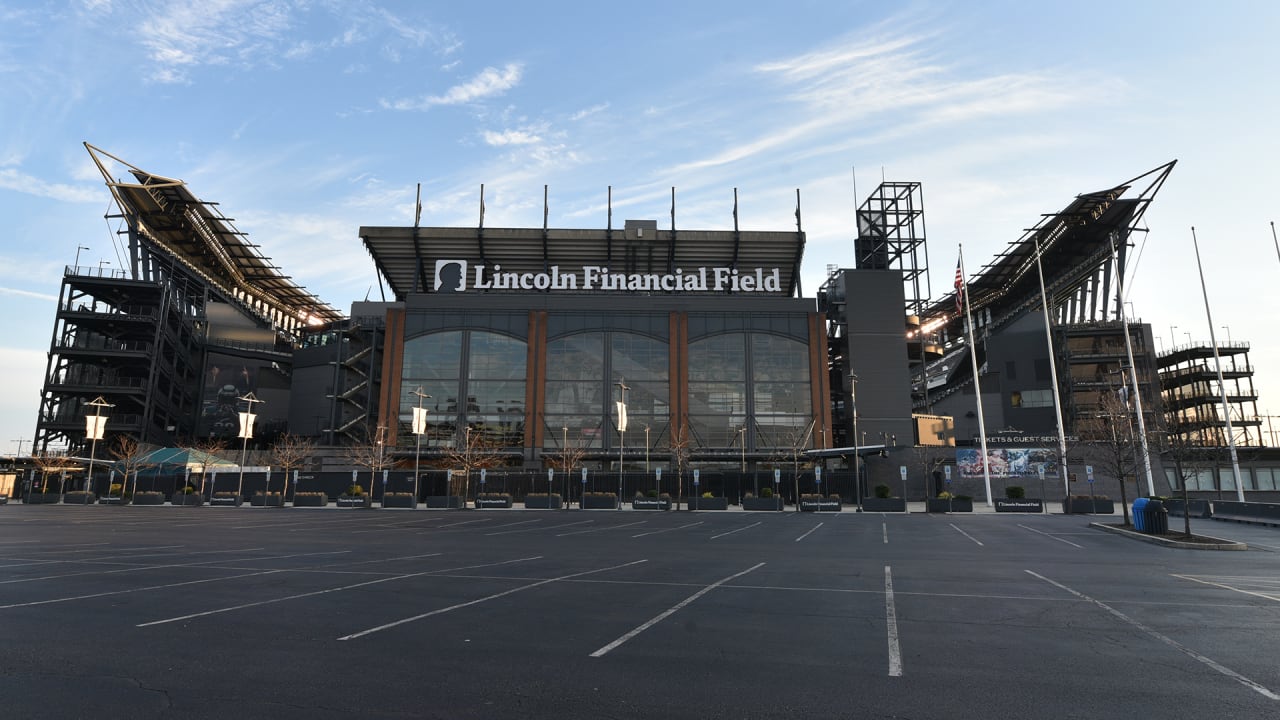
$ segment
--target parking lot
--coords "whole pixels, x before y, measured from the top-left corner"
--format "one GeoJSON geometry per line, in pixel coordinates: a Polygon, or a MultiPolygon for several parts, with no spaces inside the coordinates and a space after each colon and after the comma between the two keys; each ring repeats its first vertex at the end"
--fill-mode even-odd
{"type": "Polygon", "coordinates": [[[1204,716],[1275,717],[1280,708],[1280,530],[1194,520],[1196,531],[1251,542],[1249,552],[1175,551],[1092,529],[1087,517],[1055,515],[561,511],[429,511],[227,508],[0,507],[0,621],[4,640],[0,694],[8,718],[255,718],[755,718],[896,717],[922,718],[1204,716]]]}

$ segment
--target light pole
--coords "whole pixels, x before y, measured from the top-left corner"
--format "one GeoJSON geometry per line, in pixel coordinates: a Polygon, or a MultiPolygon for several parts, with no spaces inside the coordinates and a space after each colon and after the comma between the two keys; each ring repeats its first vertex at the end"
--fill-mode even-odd
{"type": "MultiPolygon", "coordinates": [[[[738,431],[740,446],[740,465],[739,494],[739,501],[741,501],[741,479],[745,474],[746,463],[745,462],[745,435],[746,427],[744,423],[738,431]]],[[[754,488],[754,493],[758,495],[758,488],[754,488]]]]}
{"type": "Polygon", "coordinates": [[[91,454],[88,474],[85,481],[85,491],[91,490],[96,453],[96,442],[104,438],[104,432],[106,416],[102,415],[103,408],[114,407],[114,404],[108,403],[100,396],[85,404],[95,408],[95,415],[86,416],[86,436],[91,442],[91,454]]]}
{"type": "Polygon", "coordinates": [[[619,488],[617,500],[617,509],[621,510],[621,504],[623,492],[623,453],[625,445],[625,432],[627,424],[626,405],[626,391],[630,388],[624,384],[624,379],[620,377],[619,381],[615,385],[620,388],[620,400],[617,404],[618,428],[620,436],[619,451],[619,488]]]}
{"type": "MultiPolygon", "coordinates": [[[[565,492],[562,501],[562,510],[568,510],[569,498],[570,477],[573,468],[569,462],[569,453],[567,441],[567,434],[568,430],[567,426],[562,426],[562,444],[563,462],[565,475],[564,486],[565,492]]],[[[549,489],[548,502],[548,507],[550,507],[550,491],[549,489]]]]}
{"type": "MultiPolygon", "coordinates": [[[[376,471],[371,471],[369,494],[370,502],[373,500],[374,489],[376,485],[376,472],[383,472],[383,463],[386,427],[385,425],[378,425],[376,429],[376,446],[377,454],[375,459],[376,467],[376,471]]],[[[386,477],[384,474],[383,483],[383,490],[384,496],[383,501],[385,504],[386,482],[386,477]]]]}
{"type": "MultiPolygon", "coordinates": [[[[243,494],[244,467],[247,455],[247,440],[253,437],[253,426],[255,418],[254,411],[254,404],[264,402],[256,398],[253,392],[249,392],[237,399],[247,404],[247,411],[238,413],[240,424],[239,436],[242,440],[242,455],[240,463],[237,497],[241,498],[243,494]]],[[[264,508],[266,501],[264,492],[264,508]]]]}
{"type": "Polygon", "coordinates": [[[420,461],[420,453],[422,437],[427,431],[427,416],[429,409],[423,407],[422,401],[433,397],[422,391],[422,387],[420,386],[412,393],[418,397],[418,406],[413,409],[412,431],[416,438],[414,477],[414,503],[416,504],[419,495],[420,461]]]}
{"type": "Polygon", "coordinates": [[[87,246],[79,246],[78,244],[74,263],[73,268],[78,268],[78,260],[81,250],[92,249],[87,246]]]}
{"type": "Polygon", "coordinates": [[[103,267],[106,265],[111,265],[110,261],[106,260],[99,260],[99,272],[98,276],[101,277],[103,276],[103,267]]]}
{"type": "Polygon", "coordinates": [[[856,373],[850,372],[851,390],[851,403],[852,421],[854,440],[854,474],[855,498],[860,506],[861,504],[861,489],[860,468],[858,444],[858,412],[856,398],[856,386],[859,378],[856,373]]]}

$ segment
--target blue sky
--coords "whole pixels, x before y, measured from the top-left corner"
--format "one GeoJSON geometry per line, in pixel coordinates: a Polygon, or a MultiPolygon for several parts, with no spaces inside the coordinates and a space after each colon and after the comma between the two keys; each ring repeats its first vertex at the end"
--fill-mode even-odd
{"type": "Polygon", "coordinates": [[[87,141],[149,171],[186,180],[197,195],[214,202],[294,279],[340,310],[379,287],[356,233],[360,225],[411,225],[415,185],[423,184],[423,225],[475,225],[484,182],[487,226],[539,226],[544,185],[549,185],[552,227],[604,227],[606,187],[612,184],[615,219],[669,219],[670,187],[677,187],[677,228],[730,229],[733,189],[738,188],[743,229],[790,229],[796,188],[801,191],[808,242],[803,287],[811,297],[829,264],[850,265],[855,199],[865,197],[880,179],[923,182],[934,296],[946,293],[960,243],[971,272],[1077,193],[1106,188],[1176,158],[1180,162],[1146,218],[1150,229],[1128,291],[1134,310],[1168,344],[1210,338],[1190,238],[1196,225],[1217,333],[1253,343],[1261,412],[1280,411],[1280,346],[1272,313],[1280,306],[1280,265],[1268,222],[1277,219],[1276,77],[1280,76],[1279,7],[1264,3],[1072,2],[652,2],[622,5],[588,2],[449,3],[280,0],[0,2],[0,212],[7,234],[0,246],[0,373],[9,380],[0,399],[0,452],[10,455],[33,436],[60,278],[81,245],[80,264],[120,267],[108,192],[81,143],[87,141]]]}

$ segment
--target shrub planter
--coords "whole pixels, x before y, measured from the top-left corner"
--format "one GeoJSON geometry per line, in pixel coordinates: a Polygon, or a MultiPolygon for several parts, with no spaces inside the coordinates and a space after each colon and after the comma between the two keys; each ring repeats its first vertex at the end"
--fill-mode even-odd
{"type": "Polygon", "coordinates": [[[871,497],[863,499],[862,508],[864,512],[906,512],[907,507],[905,499],[896,497],[886,498],[871,497]]]}
{"type": "Polygon", "coordinates": [[[562,497],[558,494],[553,494],[549,496],[545,493],[526,494],[524,501],[524,505],[526,509],[560,509],[562,506],[562,497]]]}
{"type": "Polygon", "coordinates": [[[511,508],[513,504],[510,494],[490,493],[486,494],[478,495],[475,504],[475,508],[511,508]]]}
{"type": "Polygon", "coordinates": [[[1012,512],[1035,513],[1042,513],[1044,509],[1043,501],[1039,499],[1013,498],[998,498],[993,500],[996,512],[1012,512]]]}
{"type": "Polygon", "coordinates": [[[209,503],[211,507],[238,507],[243,503],[243,498],[237,494],[229,493],[217,493],[211,498],[209,503]]]}
{"type": "Polygon", "coordinates": [[[1068,514],[1115,514],[1114,502],[1108,498],[1099,497],[1095,499],[1085,496],[1066,498],[1063,503],[1063,513],[1068,514]]]}
{"type": "Polygon", "coordinates": [[[326,507],[328,503],[328,497],[325,493],[315,492],[294,493],[293,507],[326,507]]]}
{"type": "Polygon", "coordinates": [[[948,498],[928,498],[926,504],[927,512],[934,513],[961,512],[973,512],[973,501],[970,499],[948,498]]]}
{"type": "Polygon", "coordinates": [[[586,493],[580,502],[583,509],[619,509],[618,500],[616,495],[612,493],[586,493]]]}
{"type": "Polygon", "coordinates": [[[744,511],[779,511],[783,509],[783,499],[780,497],[744,497],[741,504],[744,511]]]}
{"type": "Polygon", "coordinates": [[[425,498],[425,504],[427,508],[448,509],[459,509],[464,507],[463,498],[460,496],[429,496],[425,498]]]}
{"type": "Polygon", "coordinates": [[[263,493],[256,493],[251,499],[251,505],[259,507],[284,507],[284,499],[282,493],[272,493],[264,495],[263,493]]]}
{"type": "Polygon", "coordinates": [[[107,505],[123,505],[128,504],[128,498],[117,495],[111,495],[99,498],[98,504],[107,505]]]}
{"type": "Polygon", "coordinates": [[[372,500],[371,496],[365,495],[352,496],[346,495],[341,495],[336,499],[335,504],[341,508],[372,508],[372,500]]]}
{"type": "Polygon", "coordinates": [[[691,510],[707,511],[728,510],[728,499],[723,497],[717,497],[707,498],[699,496],[690,496],[687,501],[687,507],[691,510]]]}
{"type": "MultiPolygon", "coordinates": [[[[97,498],[95,494],[91,492],[79,491],[67,492],[63,497],[64,504],[74,504],[87,505],[94,504],[97,498]]],[[[161,495],[161,500],[163,503],[163,495],[161,495]]]]}
{"type": "Polygon", "coordinates": [[[634,510],[660,510],[665,511],[671,509],[671,498],[666,498],[637,497],[631,500],[631,505],[634,510]]]}
{"type": "Polygon", "coordinates": [[[61,494],[55,493],[29,493],[24,500],[25,504],[56,504],[61,502],[61,494]]]}
{"type": "Polygon", "coordinates": [[[799,508],[801,512],[838,512],[842,510],[842,503],[840,499],[836,498],[828,498],[808,497],[802,496],[800,500],[800,504],[799,508]]]}
{"type": "Polygon", "coordinates": [[[6,495],[0,495],[0,505],[7,505],[10,498],[6,495]]]}
{"type": "Polygon", "coordinates": [[[203,496],[197,493],[175,493],[171,498],[170,503],[174,506],[202,506],[204,502],[203,496]]]}
{"type": "Polygon", "coordinates": [[[135,493],[132,499],[132,504],[136,506],[142,505],[153,506],[163,505],[165,501],[165,497],[162,492],[152,491],[144,491],[135,493]]]}
{"type": "Polygon", "coordinates": [[[383,508],[414,509],[417,507],[417,501],[415,497],[412,493],[397,493],[393,492],[384,494],[381,504],[383,508]]]}

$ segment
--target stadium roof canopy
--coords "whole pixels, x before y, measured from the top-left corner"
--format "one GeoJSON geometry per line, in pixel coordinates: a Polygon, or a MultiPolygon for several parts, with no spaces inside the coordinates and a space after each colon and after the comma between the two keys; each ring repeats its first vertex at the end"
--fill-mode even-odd
{"type": "Polygon", "coordinates": [[[188,188],[185,182],[146,172],[86,142],[86,147],[132,228],[145,240],[155,244],[212,284],[260,313],[302,324],[313,321],[327,322],[342,319],[344,315],[295,283],[267,258],[219,210],[216,203],[200,200],[188,188]],[[106,158],[125,167],[136,181],[126,182],[113,176],[106,158]]]}
{"type": "MultiPolygon", "coordinates": [[[[1113,273],[1125,278],[1130,234],[1138,230],[1143,216],[1175,165],[1174,160],[1109,189],[1079,195],[1061,211],[1044,215],[1039,223],[1029,229],[977,273],[968,277],[969,303],[974,312],[984,308],[997,317],[1013,312],[1029,303],[1039,308],[1039,282],[1036,262],[1037,248],[1041,254],[1046,287],[1051,296],[1060,299],[1070,296],[1080,296],[1083,308],[1093,317],[1117,314],[1113,273]],[[1113,268],[1113,241],[1117,267],[1113,268]]],[[[953,291],[931,305],[925,312],[925,321],[944,318],[959,322],[953,291]]]]}
{"type": "Polygon", "coordinates": [[[739,269],[779,268],[782,295],[793,296],[799,293],[799,272],[805,241],[803,232],[755,231],[657,230],[654,222],[629,221],[625,229],[602,229],[361,227],[359,233],[381,274],[398,300],[434,289],[436,261],[464,259],[490,268],[499,264],[503,272],[548,273],[551,267],[574,268],[597,266],[624,273],[673,273],[678,268],[686,272],[699,267],[727,267],[739,269]]]}

